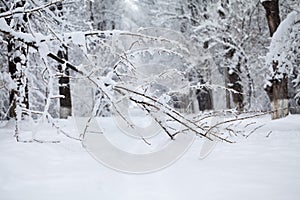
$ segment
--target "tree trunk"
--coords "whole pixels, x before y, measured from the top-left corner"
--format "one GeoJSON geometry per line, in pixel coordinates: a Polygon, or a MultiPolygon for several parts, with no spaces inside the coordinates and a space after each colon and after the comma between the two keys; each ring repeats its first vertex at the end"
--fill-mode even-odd
{"type": "Polygon", "coordinates": [[[297,97],[297,94],[300,90],[300,83],[296,85],[292,82],[300,75],[300,68],[298,72],[297,67],[298,66],[300,66],[300,58],[299,60],[295,62],[295,67],[293,68],[293,72],[291,76],[288,79],[288,85],[289,91],[288,89],[289,107],[289,112],[292,114],[300,114],[300,96],[297,97]]]}
{"type": "MultiPolygon", "coordinates": [[[[69,72],[69,68],[65,65],[59,64],[58,67],[59,72],[62,74],[59,78],[59,95],[63,96],[63,97],[59,99],[60,105],[60,118],[67,118],[72,115],[72,105],[71,96],[69,72]]],[[[60,49],[57,54],[59,58],[67,61],[68,59],[68,52],[67,47],[63,46],[62,45],[60,49]]],[[[59,17],[63,17],[64,13],[63,12],[63,4],[60,2],[55,5],[57,9],[56,10],[53,6],[52,11],[59,17]]],[[[62,32],[63,31],[63,27],[61,27],[62,32]]]]}
{"type": "Polygon", "coordinates": [[[24,71],[26,67],[27,59],[27,49],[26,45],[25,45],[20,42],[13,40],[15,39],[10,39],[8,45],[8,56],[9,72],[12,78],[16,84],[16,88],[11,90],[10,93],[10,104],[9,117],[16,117],[16,109],[17,105],[24,108],[29,108],[28,93],[28,89],[27,80],[25,76],[24,71]],[[22,52],[19,55],[18,52],[22,52]]]}
{"type": "Polygon", "coordinates": [[[94,9],[93,5],[93,1],[89,1],[89,7],[90,21],[91,30],[94,30],[95,29],[94,25],[95,27],[94,20],[94,13],[93,9],[94,9]]]}
{"type": "MultiPolygon", "coordinates": [[[[231,107],[231,105],[230,100],[231,102],[230,94],[229,90],[225,90],[225,97],[226,109],[230,109],[231,107]]],[[[228,89],[229,81],[228,67],[225,67],[224,77],[226,78],[224,78],[225,82],[225,87],[227,87],[228,89]]]]}
{"type": "MultiPolygon", "coordinates": [[[[287,116],[289,112],[288,97],[288,79],[287,74],[283,74],[282,78],[276,78],[274,75],[271,80],[269,80],[271,84],[266,87],[265,89],[271,102],[271,108],[274,112],[272,114],[272,119],[276,119],[281,118],[287,116]]],[[[262,4],[266,12],[266,16],[268,23],[271,38],[277,29],[280,23],[279,9],[279,5],[278,0],[269,0],[271,1],[266,1],[262,2],[262,4]]],[[[276,75],[278,72],[278,63],[275,59],[272,64],[273,71],[276,75]]]]}
{"type": "MultiPolygon", "coordinates": [[[[271,83],[271,85],[266,87],[265,89],[268,95],[271,102],[271,108],[273,112],[272,115],[272,119],[277,119],[282,118],[288,115],[289,111],[288,89],[288,78],[286,74],[283,74],[283,78],[279,79],[272,78],[274,79],[268,81],[272,82],[271,83]]],[[[278,65],[278,62],[273,62],[273,70],[277,69],[278,65]]]]}
{"type": "MultiPolygon", "coordinates": [[[[234,104],[236,109],[240,112],[243,111],[244,107],[244,102],[243,104],[244,99],[243,92],[243,87],[241,83],[241,79],[239,74],[241,73],[240,68],[240,58],[238,58],[239,60],[236,66],[233,68],[226,67],[225,71],[226,87],[230,89],[232,89],[236,92],[231,92],[232,100],[234,104]]],[[[226,58],[232,60],[236,51],[235,49],[231,49],[227,52],[226,57],[226,58]]],[[[230,105],[230,101],[227,99],[228,97],[227,96],[229,92],[227,90],[226,93],[226,101],[227,107],[228,109],[230,105]]]]}
{"type": "Polygon", "coordinates": [[[106,4],[110,1],[102,0],[98,2],[98,4],[100,8],[101,12],[99,12],[98,17],[98,22],[99,20],[97,27],[98,25],[97,29],[103,31],[110,30],[114,30],[116,27],[116,22],[114,21],[114,17],[109,16],[109,13],[106,11],[113,8],[110,6],[114,6],[114,3],[110,4],[106,4]]]}
{"type": "MultiPolygon", "coordinates": [[[[24,108],[29,108],[28,90],[27,80],[25,75],[25,71],[27,64],[27,60],[28,46],[23,43],[12,38],[8,38],[8,47],[7,45],[8,53],[8,60],[9,72],[12,78],[16,84],[16,87],[10,91],[10,102],[9,117],[17,117],[16,109],[17,107],[24,108]]],[[[21,20],[14,20],[11,18],[6,18],[6,22],[16,30],[16,31],[26,33],[27,29],[25,24],[28,20],[25,14],[21,20]]],[[[25,0],[20,1],[13,6],[16,8],[20,8],[24,6],[26,2],[25,0]]]]}
{"type": "MultiPolygon", "coordinates": [[[[59,94],[65,97],[61,98],[60,99],[60,118],[67,118],[67,117],[72,115],[72,106],[71,97],[70,84],[69,73],[69,69],[67,68],[64,69],[62,65],[59,65],[58,68],[61,74],[65,74],[63,76],[59,77],[59,94]]],[[[65,60],[68,60],[68,56],[66,48],[65,50],[60,50],[58,53],[58,57],[65,60]]]]}
{"type": "Polygon", "coordinates": [[[196,95],[198,103],[199,109],[200,111],[211,110],[213,109],[212,97],[211,90],[207,88],[201,88],[203,89],[196,90],[196,95]]]}
{"type": "Polygon", "coordinates": [[[280,23],[279,9],[279,5],[278,0],[268,0],[270,1],[266,1],[262,2],[262,4],[266,12],[266,16],[269,28],[271,38],[277,29],[280,23]]]}
{"type": "MultiPolygon", "coordinates": [[[[197,105],[199,111],[212,110],[213,108],[212,94],[212,90],[209,88],[204,88],[198,89],[195,91],[195,95],[198,103],[198,107],[197,105]]],[[[200,24],[199,23],[197,19],[199,19],[200,15],[200,9],[201,5],[199,1],[189,0],[187,2],[189,11],[191,16],[192,16],[189,22],[192,26],[196,26],[200,24]]],[[[201,73],[197,72],[199,73],[197,77],[196,76],[196,81],[200,83],[201,84],[205,84],[204,78],[204,72],[202,71],[201,73]]],[[[183,33],[185,32],[188,27],[186,24],[182,24],[181,31],[183,33]]],[[[184,11],[182,10],[180,14],[184,15],[184,11]]],[[[200,62],[198,66],[201,66],[200,62]]],[[[209,78],[211,77],[207,77],[207,79],[209,78]]],[[[195,113],[196,109],[194,109],[195,113]]],[[[186,23],[188,22],[183,22],[186,23]]]]}
{"type": "Polygon", "coordinates": [[[228,74],[229,84],[227,87],[234,90],[236,92],[232,92],[232,99],[234,104],[236,108],[239,112],[243,111],[244,106],[243,99],[244,101],[243,92],[243,88],[242,86],[240,77],[238,73],[239,73],[239,69],[238,67],[237,71],[229,72],[228,74]]]}

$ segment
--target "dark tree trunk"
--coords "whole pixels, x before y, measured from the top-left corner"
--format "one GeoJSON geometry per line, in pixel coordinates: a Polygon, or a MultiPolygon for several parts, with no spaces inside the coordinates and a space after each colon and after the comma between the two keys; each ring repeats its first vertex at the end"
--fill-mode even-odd
{"type": "MultiPolygon", "coordinates": [[[[63,66],[59,64],[58,68],[61,74],[65,74],[63,76],[59,77],[59,94],[65,97],[61,98],[60,99],[60,118],[67,118],[67,117],[72,115],[72,108],[71,93],[70,86],[69,69],[67,68],[63,68],[63,66]]],[[[65,60],[68,60],[68,54],[66,49],[64,50],[60,50],[58,53],[58,57],[65,60]]]]}
{"type": "Polygon", "coordinates": [[[199,90],[196,90],[196,94],[199,108],[200,111],[211,110],[213,109],[213,105],[212,98],[211,90],[207,88],[203,88],[199,90]]]}
{"type": "Polygon", "coordinates": [[[227,88],[230,88],[236,91],[237,92],[232,92],[232,99],[235,106],[238,111],[243,111],[244,106],[243,101],[244,100],[243,93],[243,88],[241,84],[241,80],[239,74],[239,69],[238,67],[237,71],[233,71],[232,73],[228,73],[229,84],[230,83],[227,88]]]}
{"type": "MultiPolygon", "coordinates": [[[[202,88],[196,90],[195,93],[198,104],[198,107],[200,111],[211,110],[213,109],[212,90],[209,88],[202,88]]],[[[197,26],[200,22],[196,19],[199,19],[201,10],[200,9],[202,5],[201,5],[199,1],[192,0],[188,0],[187,2],[188,4],[188,8],[191,16],[192,16],[189,22],[192,26],[197,26]]],[[[205,72],[202,71],[201,73],[197,72],[199,73],[197,77],[195,77],[196,81],[202,84],[206,84],[203,78],[205,72]]],[[[187,22],[183,22],[181,29],[181,32],[184,33],[187,29],[188,27],[187,22]]],[[[182,9],[180,14],[184,14],[184,10],[182,9]]],[[[193,108],[194,112],[196,111],[196,108],[193,108]]],[[[207,77],[208,80],[212,77],[207,77]]],[[[207,2],[203,2],[201,3],[205,3],[207,2]]]]}
{"type": "MultiPolygon", "coordinates": [[[[25,71],[27,64],[27,60],[28,46],[23,43],[19,41],[12,38],[7,38],[8,46],[7,44],[8,54],[8,60],[9,72],[16,85],[15,89],[11,90],[9,95],[10,97],[10,102],[9,117],[16,117],[17,115],[16,110],[17,106],[21,108],[29,108],[28,89],[27,80],[25,75],[25,71]]],[[[26,33],[27,29],[25,24],[28,20],[26,15],[23,15],[23,19],[19,21],[14,19],[13,21],[11,17],[5,19],[8,24],[13,27],[16,31],[26,33]]],[[[18,2],[14,6],[14,8],[19,8],[24,6],[27,1],[23,0],[18,2]]]]}
{"type": "Polygon", "coordinates": [[[27,59],[27,46],[13,39],[10,39],[8,43],[8,58],[9,72],[12,78],[16,84],[16,88],[11,90],[10,93],[10,104],[9,117],[16,117],[16,106],[18,105],[21,107],[29,109],[28,93],[28,89],[27,80],[25,76],[24,71],[26,67],[27,59]],[[22,54],[17,54],[17,52],[19,52],[22,54]]]}
{"type": "Polygon", "coordinates": [[[95,29],[94,24],[94,13],[93,8],[94,10],[93,1],[89,1],[89,8],[90,18],[91,28],[94,29],[95,29]]]}
{"type": "Polygon", "coordinates": [[[108,30],[112,30],[116,29],[116,22],[115,22],[113,17],[109,16],[109,13],[105,10],[111,9],[111,7],[107,5],[107,4],[106,0],[102,0],[98,2],[99,7],[100,7],[101,12],[97,11],[99,12],[98,17],[97,29],[103,31],[108,30]]]}
{"type": "Polygon", "coordinates": [[[268,0],[270,1],[266,1],[262,2],[263,7],[265,8],[267,21],[268,23],[270,34],[271,38],[277,29],[280,23],[279,9],[279,5],[278,0],[268,0]]]}
{"type": "MultiPolygon", "coordinates": [[[[72,107],[71,94],[69,72],[69,68],[65,65],[60,64],[57,66],[61,75],[59,78],[59,95],[63,96],[63,97],[59,99],[60,105],[60,118],[67,118],[72,115],[72,107]]],[[[60,1],[59,3],[56,3],[56,5],[50,8],[54,14],[58,16],[59,17],[63,17],[64,13],[63,12],[63,5],[60,1]]],[[[67,61],[68,59],[68,52],[67,48],[63,44],[57,54],[57,57],[63,60],[67,61]]]]}
{"type": "MultiPolygon", "coordinates": [[[[243,110],[244,109],[244,105],[243,101],[244,101],[243,91],[243,87],[241,83],[241,79],[239,74],[241,73],[240,68],[241,67],[240,60],[241,60],[239,57],[239,61],[235,67],[236,68],[231,68],[227,67],[225,76],[227,76],[227,84],[226,86],[230,89],[232,89],[236,92],[231,92],[232,100],[235,106],[235,107],[239,112],[243,110]]],[[[227,52],[226,57],[228,59],[233,59],[234,55],[236,51],[235,49],[231,49],[227,52]]],[[[228,101],[227,104],[229,104],[230,105],[228,101]]]]}
{"type": "Polygon", "coordinates": [[[292,114],[300,114],[300,96],[297,97],[297,94],[300,89],[300,83],[296,85],[293,82],[293,80],[297,78],[298,75],[299,77],[300,69],[298,72],[297,67],[298,66],[300,66],[300,58],[299,60],[295,62],[295,67],[294,67],[292,75],[288,78],[288,84],[289,92],[288,90],[289,106],[289,112],[292,114]]]}
{"type": "MultiPolygon", "coordinates": [[[[269,81],[271,84],[266,87],[266,91],[268,95],[271,102],[271,107],[274,112],[272,114],[272,119],[276,119],[281,118],[287,116],[289,111],[288,100],[288,78],[287,74],[282,74],[282,78],[279,79],[274,76],[269,81]]],[[[270,34],[271,38],[277,29],[280,23],[279,9],[279,5],[278,0],[271,0],[269,1],[264,1],[262,4],[266,12],[266,16],[268,23],[270,34]]],[[[272,64],[273,72],[278,75],[278,66],[278,61],[274,60],[272,64]]]]}
{"type": "MultiPolygon", "coordinates": [[[[265,89],[271,102],[271,108],[273,112],[272,115],[272,119],[278,119],[287,116],[289,112],[288,87],[288,78],[286,74],[283,74],[283,78],[279,79],[273,78],[270,80],[271,85],[268,85],[265,89]]],[[[275,71],[278,67],[278,62],[273,61],[273,70],[275,71]]]]}

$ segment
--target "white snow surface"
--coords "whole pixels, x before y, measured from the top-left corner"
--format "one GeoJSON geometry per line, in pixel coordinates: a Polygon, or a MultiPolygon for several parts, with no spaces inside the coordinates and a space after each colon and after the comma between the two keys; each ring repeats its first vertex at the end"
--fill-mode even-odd
{"type": "MultiPolygon", "coordinates": [[[[299,200],[300,194],[300,115],[291,115],[286,118],[271,121],[269,116],[255,119],[255,126],[265,125],[253,133],[247,139],[243,137],[236,138],[236,144],[220,142],[209,156],[202,160],[197,159],[204,139],[198,137],[184,156],[172,165],[164,169],[154,173],[136,175],[117,172],[100,164],[89,155],[79,142],[57,134],[53,129],[41,126],[38,131],[54,135],[62,141],[58,144],[42,143],[17,143],[14,138],[13,125],[1,123],[0,134],[0,200],[19,200],[23,199],[38,200],[80,200],[84,199],[127,200],[180,200],[184,199],[193,200],[227,200],[264,200],[268,199],[277,200],[299,200]],[[270,136],[266,137],[271,130],[270,136]]],[[[78,136],[73,120],[69,119],[61,122],[64,126],[64,130],[78,136]]],[[[105,125],[114,126],[113,122],[105,125]]]]}

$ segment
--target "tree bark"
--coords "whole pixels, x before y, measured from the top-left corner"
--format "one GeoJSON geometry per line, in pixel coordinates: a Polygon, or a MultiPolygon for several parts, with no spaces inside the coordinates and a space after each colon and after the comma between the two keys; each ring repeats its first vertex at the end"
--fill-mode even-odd
{"type": "Polygon", "coordinates": [[[112,8],[113,5],[114,7],[114,3],[112,1],[109,5],[108,2],[110,1],[104,0],[100,0],[98,3],[100,10],[99,14],[95,15],[97,14],[94,15],[96,21],[98,17],[97,29],[103,31],[110,30],[114,30],[116,27],[116,22],[114,21],[114,17],[109,16],[108,14],[110,14],[105,10],[108,10],[112,8]]]}
{"type": "MultiPolygon", "coordinates": [[[[71,92],[70,85],[69,70],[68,66],[63,64],[59,64],[58,67],[59,72],[63,75],[59,77],[59,95],[63,96],[63,97],[59,99],[60,104],[60,108],[59,115],[60,113],[60,118],[67,118],[72,115],[72,109],[71,92]]],[[[62,45],[59,50],[57,54],[57,57],[63,60],[67,61],[68,59],[68,48],[62,45]]],[[[63,4],[60,2],[55,5],[57,9],[53,8],[53,12],[59,17],[63,17],[64,13],[63,12],[63,4]]],[[[63,30],[63,27],[60,28],[63,30]]]]}
{"type": "MultiPolygon", "coordinates": [[[[274,112],[272,114],[272,119],[276,119],[281,118],[287,116],[289,112],[288,93],[288,78],[287,74],[283,73],[281,78],[276,78],[276,76],[273,76],[269,82],[272,83],[265,88],[271,103],[271,108],[274,112]]],[[[266,12],[266,16],[269,28],[271,38],[276,31],[280,23],[279,9],[279,5],[278,0],[271,0],[267,1],[261,2],[266,12]]],[[[274,60],[272,64],[272,69],[274,73],[275,74],[279,74],[278,70],[279,66],[278,65],[278,61],[274,60]]]]}
{"type": "MultiPolygon", "coordinates": [[[[198,89],[194,92],[198,103],[198,106],[197,106],[200,111],[211,110],[213,109],[212,92],[213,91],[209,88],[203,87],[205,88],[198,89]]],[[[201,4],[199,1],[189,0],[187,1],[189,12],[191,16],[189,23],[193,26],[197,26],[200,22],[196,19],[199,19],[201,12],[200,10],[201,4]]],[[[198,76],[196,76],[194,81],[196,81],[200,83],[201,84],[205,84],[204,78],[204,72],[199,73],[198,71],[198,76]]],[[[182,28],[181,29],[183,33],[185,32],[188,27],[186,24],[182,24],[182,28]]],[[[185,14],[184,13],[183,9],[181,14],[185,14]]],[[[212,77],[207,77],[208,80],[212,77]]],[[[203,2],[201,3],[205,3],[207,2],[203,2]]],[[[199,66],[201,65],[199,62],[199,66]]],[[[209,74],[211,73],[207,73],[205,74],[209,74]]],[[[195,113],[196,109],[194,109],[195,113]]]]}
{"type": "Polygon", "coordinates": [[[26,45],[25,45],[20,42],[13,39],[9,39],[8,46],[8,58],[9,72],[13,81],[16,83],[16,88],[11,90],[10,93],[10,102],[9,117],[16,117],[17,113],[16,114],[16,109],[17,105],[24,108],[29,108],[28,92],[28,89],[27,80],[25,76],[24,71],[26,69],[27,59],[27,49],[26,45]]]}
{"type": "MultiPolygon", "coordinates": [[[[66,67],[65,66],[65,70],[61,64],[57,66],[61,74],[65,74],[63,76],[59,77],[59,94],[65,97],[61,98],[60,99],[60,118],[67,118],[67,117],[72,115],[72,108],[71,93],[70,86],[69,69],[66,67]]],[[[58,53],[58,57],[65,60],[68,60],[68,56],[67,49],[63,50],[60,50],[58,53]]]]}
{"type": "MultiPolygon", "coordinates": [[[[10,97],[10,102],[9,117],[17,117],[16,108],[18,106],[22,108],[29,108],[28,87],[27,83],[27,79],[25,75],[25,71],[27,64],[27,57],[28,49],[27,45],[13,38],[7,38],[8,44],[7,48],[8,50],[8,62],[9,72],[12,78],[16,84],[16,88],[11,90],[9,95],[10,97]]],[[[22,20],[13,20],[12,17],[6,18],[6,22],[11,26],[17,31],[25,33],[27,32],[26,24],[25,24],[28,20],[26,15],[23,15],[22,20]]],[[[14,6],[14,8],[20,8],[24,6],[27,1],[23,0],[18,2],[14,6]]]]}
{"type": "MultiPolygon", "coordinates": [[[[271,85],[266,87],[265,89],[267,93],[271,103],[271,108],[273,112],[272,115],[272,119],[277,119],[282,118],[288,115],[289,111],[288,89],[288,78],[286,74],[283,74],[283,78],[279,79],[274,78],[270,80],[271,85]]],[[[276,70],[278,67],[278,62],[273,61],[273,70],[276,70]]]]}
{"type": "MultiPolygon", "coordinates": [[[[227,76],[226,79],[226,86],[230,89],[232,89],[236,92],[231,92],[232,100],[234,104],[236,109],[240,112],[243,111],[244,107],[244,102],[243,104],[244,99],[243,92],[243,87],[241,83],[241,79],[239,74],[241,73],[240,68],[240,58],[238,58],[239,60],[236,66],[233,68],[226,67],[226,71],[225,76],[227,76]]],[[[236,51],[235,49],[230,49],[225,56],[228,59],[232,60],[236,51]]],[[[230,103],[226,97],[227,101],[227,106],[230,106],[230,103]]]]}
{"type": "Polygon", "coordinates": [[[228,73],[229,84],[230,83],[228,86],[228,88],[235,90],[235,92],[232,92],[232,99],[234,104],[236,108],[239,112],[243,111],[244,107],[243,99],[244,101],[243,92],[243,87],[241,83],[241,79],[238,73],[239,73],[239,68],[237,69],[231,73],[228,73]]]}
{"type": "Polygon", "coordinates": [[[262,2],[262,4],[266,12],[266,16],[269,28],[271,38],[277,29],[280,23],[279,9],[279,5],[278,0],[268,0],[270,1],[266,1],[262,2]]]}

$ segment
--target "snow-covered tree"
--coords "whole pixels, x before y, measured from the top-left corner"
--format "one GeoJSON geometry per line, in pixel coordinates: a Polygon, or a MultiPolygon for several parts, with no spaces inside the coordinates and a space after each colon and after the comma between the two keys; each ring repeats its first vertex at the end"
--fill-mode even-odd
{"type": "MultiPolygon", "coordinates": [[[[27,79],[26,75],[28,47],[27,45],[13,37],[6,36],[5,39],[7,41],[8,59],[8,70],[11,76],[15,83],[15,87],[10,90],[10,100],[9,117],[16,117],[16,109],[20,109],[20,107],[29,109],[28,90],[27,79]]],[[[7,24],[15,31],[28,32],[29,27],[28,26],[28,15],[24,13],[21,13],[14,17],[5,18],[7,24]]],[[[8,2],[2,2],[2,10],[5,11],[14,10],[18,11],[25,7],[26,3],[26,0],[18,0],[20,1],[8,2]]]]}
{"type": "MultiPolygon", "coordinates": [[[[288,78],[291,71],[297,74],[297,67],[294,66],[299,56],[299,51],[297,51],[298,46],[295,42],[299,41],[299,35],[296,33],[299,32],[299,12],[297,11],[293,11],[287,15],[287,16],[281,23],[280,17],[279,0],[275,0],[273,1],[262,1],[262,5],[263,5],[266,11],[266,15],[268,23],[270,34],[272,38],[268,53],[266,57],[266,63],[269,67],[269,72],[267,78],[267,82],[265,86],[265,90],[266,90],[271,102],[272,110],[275,110],[271,117],[274,119],[285,117],[289,112],[289,97],[288,78]]],[[[295,84],[296,87],[299,84],[295,84]]]]}

